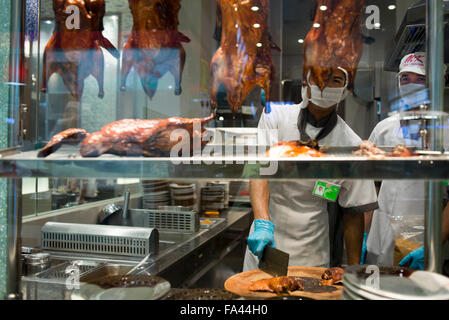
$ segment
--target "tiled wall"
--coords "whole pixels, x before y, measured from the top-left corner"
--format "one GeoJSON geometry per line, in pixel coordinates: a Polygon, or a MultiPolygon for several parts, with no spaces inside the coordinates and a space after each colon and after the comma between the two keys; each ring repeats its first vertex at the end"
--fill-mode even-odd
{"type": "MultiPolygon", "coordinates": [[[[8,70],[10,34],[10,0],[0,0],[0,29],[0,71],[1,69],[0,76],[1,77],[0,86],[0,149],[6,148],[8,145],[8,129],[7,122],[9,97],[8,96],[8,88],[4,84],[8,77],[8,73],[4,71],[8,70]]],[[[7,234],[6,205],[6,179],[0,179],[0,299],[2,299],[6,292],[6,258],[7,254],[6,249],[7,234]]]]}

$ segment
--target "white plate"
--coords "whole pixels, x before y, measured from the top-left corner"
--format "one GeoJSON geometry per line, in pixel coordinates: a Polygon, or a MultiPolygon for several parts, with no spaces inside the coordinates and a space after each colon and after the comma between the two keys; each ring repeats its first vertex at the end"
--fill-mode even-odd
{"type": "Polygon", "coordinates": [[[352,292],[350,291],[345,287],[342,292],[342,296],[344,300],[365,300],[362,297],[358,296],[352,292]]]}
{"type": "Polygon", "coordinates": [[[344,282],[346,286],[349,286],[351,291],[358,293],[359,295],[375,297],[386,299],[405,300],[449,300],[449,278],[443,276],[438,274],[425,271],[416,271],[408,277],[402,277],[382,275],[379,280],[379,285],[380,289],[376,289],[360,281],[356,285],[357,281],[356,276],[352,274],[345,274],[345,278],[344,282]]]}

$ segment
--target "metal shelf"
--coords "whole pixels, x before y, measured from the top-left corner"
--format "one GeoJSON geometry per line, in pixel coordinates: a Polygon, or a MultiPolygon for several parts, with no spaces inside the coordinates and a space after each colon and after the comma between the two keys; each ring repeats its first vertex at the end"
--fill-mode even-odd
{"type": "Polygon", "coordinates": [[[104,155],[97,158],[82,158],[75,147],[65,147],[46,158],[37,158],[37,151],[26,152],[0,157],[0,176],[13,178],[28,177],[100,178],[134,178],[179,180],[186,179],[212,179],[227,180],[260,179],[272,180],[319,179],[380,179],[449,180],[449,155],[428,155],[406,158],[387,158],[383,160],[369,160],[365,157],[354,156],[350,153],[337,153],[321,158],[313,158],[307,157],[284,159],[271,159],[269,164],[275,173],[269,174],[260,168],[267,167],[268,158],[253,155],[241,156],[174,158],[121,157],[112,155],[104,155]],[[186,162],[178,165],[175,160],[186,162]]]}

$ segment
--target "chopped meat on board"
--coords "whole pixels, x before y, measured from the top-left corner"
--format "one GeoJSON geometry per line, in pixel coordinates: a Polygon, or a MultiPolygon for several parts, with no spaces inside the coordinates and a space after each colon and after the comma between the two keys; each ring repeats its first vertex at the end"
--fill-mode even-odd
{"type": "Polygon", "coordinates": [[[303,290],[303,283],[299,278],[295,277],[282,276],[268,279],[259,280],[252,283],[249,287],[249,291],[254,291],[269,292],[278,294],[290,292],[298,290],[303,290]]]}

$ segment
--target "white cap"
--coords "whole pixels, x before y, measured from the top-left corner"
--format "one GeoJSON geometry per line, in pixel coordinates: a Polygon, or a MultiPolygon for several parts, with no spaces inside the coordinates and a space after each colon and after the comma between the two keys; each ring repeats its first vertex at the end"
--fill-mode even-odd
{"type": "Polygon", "coordinates": [[[414,52],[416,53],[409,54],[403,57],[400,64],[399,71],[399,75],[405,72],[410,72],[415,73],[421,75],[426,75],[426,53],[422,52],[414,52]]]}

